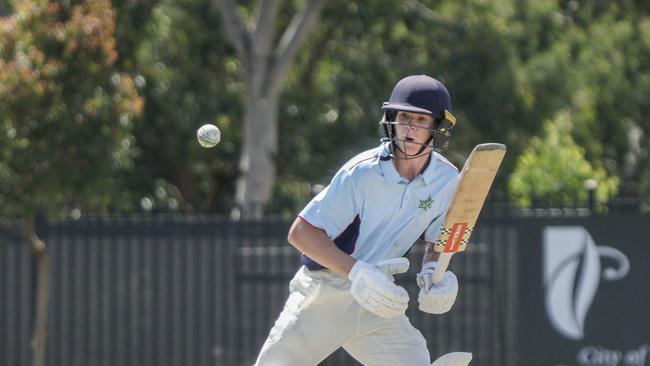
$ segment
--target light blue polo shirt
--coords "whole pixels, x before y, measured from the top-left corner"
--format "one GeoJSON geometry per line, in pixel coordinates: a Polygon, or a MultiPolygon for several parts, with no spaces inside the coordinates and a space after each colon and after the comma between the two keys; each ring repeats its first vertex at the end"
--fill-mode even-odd
{"type": "MultiPolygon", "coordinates": [[[[386,142],[377,148],[361,153],[346,163],[335,175],[329,185],[313,198],[298,215],[312,225],[325,231],[340,249],[358,259],[374,264],[382,260],[404,256],[418,238],[423,237],[425,241],[434,242],[442,224],[458,178],[458,169],[442,156],[434,152],[425,171],[410,181],[400,176],[389,156],[388,146],[386,142]]],[[[300,261],[311,269],[322,269],[320,265],[303,254],[300,261]]]]}

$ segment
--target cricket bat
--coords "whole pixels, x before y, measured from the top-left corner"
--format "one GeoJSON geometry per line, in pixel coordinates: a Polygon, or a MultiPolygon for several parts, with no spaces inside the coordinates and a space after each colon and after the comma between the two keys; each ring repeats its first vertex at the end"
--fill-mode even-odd
{"type": "Polygon", "coordinates": [[[476,146],[466,161],[460,173],[458,182],[450,203],[446,217],[434,245],[434,251],[440,253],[432,279],[433,284],[441,281],[448,266],[452,255],[465,250],[467,246],[476,222],[500,165],[506,153],[506,146],[498,143],[484,143],[476,146]]]}

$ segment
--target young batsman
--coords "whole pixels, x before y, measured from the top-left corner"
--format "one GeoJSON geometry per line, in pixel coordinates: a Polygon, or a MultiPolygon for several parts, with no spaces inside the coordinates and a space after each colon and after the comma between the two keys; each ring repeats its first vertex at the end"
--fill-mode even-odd
{"type": "MultiPolygon", "coordinates": [[[[288,241],[302,253],[302,266],[291,281],[289,298],[260,352],[256,366],[303,366],[316,365],[341,346],[365,366],[429,366],[431,362],[425,339],[410,323],[405,314],[409,299],[405,289],[394,284],[392,274],[406,272],[409,265],[405,255],[418,238],[434,243],[451,199],[458,177],[458,170],[437,152],[446,147],[455,123],[451,110],[450,94],[442,83],[426,75],[416,75],[403,78],[394,88],[388,102],[382,106],[384,115],[380,123],[384,136],[379,147],[360,154],[349,161],[337,172],[328,186],[322,191],[300,212],[289,232],[288,241]]],[[[456,276],[448,271],[441,282],[434,284],[430,280],[436,264],[436,255],[427,243],[422,269],[417,279],[420,288],[419,309],[428,313],[439,314],[449,311],[455,300],[459,288],[456,276]]],[[[450,353],[436,360],[433,365],[466,366],[472,358],[470,353],[450,353]]]]}

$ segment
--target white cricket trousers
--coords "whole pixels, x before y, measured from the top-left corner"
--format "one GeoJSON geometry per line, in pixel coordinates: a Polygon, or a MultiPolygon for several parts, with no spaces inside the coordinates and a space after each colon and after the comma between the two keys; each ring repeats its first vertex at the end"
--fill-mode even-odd
{"type": "Polygon", "coordinates": [[[421,333],[411,325],[407,317],[403,315],[390,319],[382,318],[367,311],[357,303],[350,292],[351,281],[326,270],[311,271],[302,266],[290,282],[290,294],[284,308],[272,329],[258,356],[255,366],[309,366],[316,365],[340,347],[344,348],[349,354],[366,366],[431,366],[430,358],[425,340],[421,333]]]}

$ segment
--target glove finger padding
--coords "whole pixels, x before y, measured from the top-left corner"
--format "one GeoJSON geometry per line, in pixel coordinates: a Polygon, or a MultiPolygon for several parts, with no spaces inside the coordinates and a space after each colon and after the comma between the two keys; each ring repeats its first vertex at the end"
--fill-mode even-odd
{"type": "Polygon", "coordinates": [[[381,261],[376,265],[381,271],[388,275],[392,277],[392,275],[397,274],[403,273],[407,272],[410,266],[409,260],[403,256],[399,258],[395,258],[381,261]]]}
{"type": "Polygon", "coordinates": [[[367,310],[379,316],[387,318],[391,318],[405,313],[408,306],[409,297],[405,289],[394,284],[392,277],[384,273],[377,267],[361,261],[357,261],[350,272],[349,277],[352,282],[351,288],[351,292],[356,301],[367,310]]]}
{"type": "Polygon", "coordinates": [[[435,360],[431,366],[467,366],[472,359],[472,353],[464,352],[452,352],[454,353],[449,353],[442,356],[435,360]]]}
{"type": "Polygon", "coordinates": [[[418,299],[420,310],[428,313],[437,314],[442,314],[448,312],[454,304],[458,291],[458,281],[455,275],[450,270],[444,273],[443,280],[436,284],[432,284],[432,277],[435,270],[435,264],[431,265],[427,264],[417,277],[417,282],[420,287],[418,299]]]}

